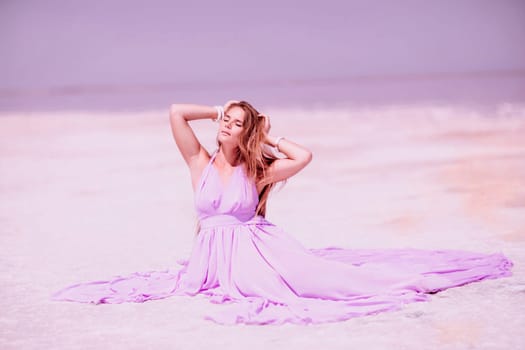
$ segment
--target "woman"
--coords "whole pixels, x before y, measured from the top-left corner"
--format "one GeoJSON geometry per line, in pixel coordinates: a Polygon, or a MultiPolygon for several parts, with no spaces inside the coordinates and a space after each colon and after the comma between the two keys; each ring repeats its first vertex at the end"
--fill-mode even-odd
{"type": "Polygon", "coordinates": [[[172,296],[204,294],[214,303],[227,304],[205,317],[221,324],[245,323],[250,324],[313,323],[332,322],[401,308],[405,303],[428,300],[431,294],[452,287],[480,280],[511,275],[512,262],[500,253],[486,254],[455,250],[434,250],[402,249],[364,250],[337,248],[307,249],[290,235],[267,220],[265,214],[268,195],[275,183],[286,180],[304,168],[312,160],[312,152],[287,138],[270,136],[270,119],[245,101],[228,101],[223,108],[188,104],[173,104],[170,111],[170,123],[175,141],[190,171],[199,223],[190,256],[178,271],[142,272],[109,280],[83,283],[64,288],[53,295],[53,299],[95,303],[140,302],[172,296]],[[210,155],[197,139],[188,122],[197,119],[210,119],[218,121],[217,149],[210,155]],[[285,156],[277,157],[271,154],[268,147],[274,147],[285,156]]]}

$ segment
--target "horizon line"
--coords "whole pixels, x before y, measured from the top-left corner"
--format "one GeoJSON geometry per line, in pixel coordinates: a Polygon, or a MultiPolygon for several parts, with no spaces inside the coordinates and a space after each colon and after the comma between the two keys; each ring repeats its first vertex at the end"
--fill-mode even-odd
{"type": "Polygon", "coordinates": [[[158,90],[199,89],[212,89],[220,87],[258,87],[293,86],[301,86],[331,84],[335,85],[362,82],[401,81],[416,81],[461,78],[468,78],[475,79],[491,77],[495,78],[514,77],[525,77],[525,68],[523,69],[509,69],[479,70],[456,72],[451,71],[420,73],[378,74],[372,74],[352,75],[340,77],[291,78],[277,79],[262,79],[219,81],[189,81],[175,82],[119,84],[111,83],[89,84],[74,84],[36,88],[0,88],[0,97],[11,97],[33,95],[44,95],[48,96],[59,95],[75,95],[109,93],[124,93],[146,91],[153,92],[158,90]]]}

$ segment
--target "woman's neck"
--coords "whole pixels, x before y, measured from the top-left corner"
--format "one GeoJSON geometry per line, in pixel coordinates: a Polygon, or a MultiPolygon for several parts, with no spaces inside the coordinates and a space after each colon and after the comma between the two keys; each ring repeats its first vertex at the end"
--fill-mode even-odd
{"type": "Polygon", "coordinates": [[[240,165],[239,160],[239,158],[238,147],[232,148],[226,147],[223,145],[221,145],[218,153],[222,159],[221,160],[227,163],[231,166],[234,167],[240,165]]]}

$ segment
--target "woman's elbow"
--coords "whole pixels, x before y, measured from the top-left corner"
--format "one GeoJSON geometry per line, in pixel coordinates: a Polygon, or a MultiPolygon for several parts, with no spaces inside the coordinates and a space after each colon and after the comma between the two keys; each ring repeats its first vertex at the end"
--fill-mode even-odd
{"type": "Polygon", "coordinates": [[[175,104],[174,104],[170,106],[169,116],[169,120],[172,126],[177,125],[183,120],[185,119],[179,107],[175,104]]]}
{"type": "Polygon", "coordinates": [[[179,113],[178,107],[177,104],[173,104],[170,106],[169,113],[170,117],[174,115],[178,115],[179,113]]]}
{"type": "Polygon", "coordinates": [[[300,161],[301,161],[304,165],[305,166],[310,163],[313,157],[313,155],[311,151],[307,150],[303,156],[302,156],[300,161]]]}

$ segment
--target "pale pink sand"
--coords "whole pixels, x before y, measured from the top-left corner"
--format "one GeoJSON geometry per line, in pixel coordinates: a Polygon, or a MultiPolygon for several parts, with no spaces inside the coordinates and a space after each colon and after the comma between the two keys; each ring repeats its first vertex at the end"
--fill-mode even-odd
{"type": "MultiPolygon", "coordinates": [[[[201,349],[205,348],[252,349],[284,348],[311,349],[372,349],[393,348],[416,349],[521,349],[525,347],[525,156],[525,106],[507,104],[484,110],[457,107],[413,106],[328,110],[275,109],[266,111],[272,118],[273,134],[286,136],[313,149],[313,163],[271,196],[267,217],[309,246],[450,248],[505,253],[515,264],[512,277],[475,283],[435,294],[431,302],[408,304],[404,310],[337,323],[305,326],[221,326],[201,318],[203,311],[213,306],[204,298],[177,297],[140,304],[92,305],[49,301],[50,293],[72,283],[101,279],[136,271],[166,269],[190,253],[195,221],[189,174],[173,142],[168,123],[167,109],[141,113],[117,114],[102,113],[6,114],[0,117],[0,260],[0,349],[66,348],[99,349],[106,345],[113,349],[201,349]],[[352,227],[351,231],[339,231],[341,227],[352,227]]],[[[209,121],[194,122],[197,134],[210,151],[214,148],[215,124],[209,121]]]]}

